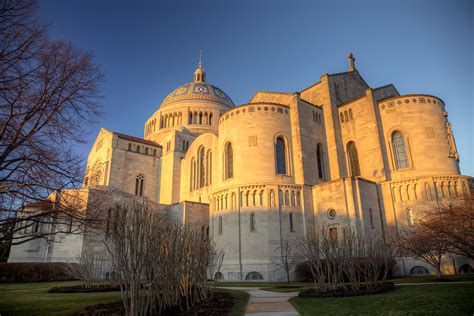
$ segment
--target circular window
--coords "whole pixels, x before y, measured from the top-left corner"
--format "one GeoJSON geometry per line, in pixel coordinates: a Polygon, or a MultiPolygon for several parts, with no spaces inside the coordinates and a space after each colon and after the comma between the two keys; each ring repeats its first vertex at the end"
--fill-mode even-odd
{"type": "Polygon", "coordinates": [[[330,220],[331,218],[331,220],[335,219],[337,214],[335,209],[329,209],[327,213],[327,214],[330,220]]]}

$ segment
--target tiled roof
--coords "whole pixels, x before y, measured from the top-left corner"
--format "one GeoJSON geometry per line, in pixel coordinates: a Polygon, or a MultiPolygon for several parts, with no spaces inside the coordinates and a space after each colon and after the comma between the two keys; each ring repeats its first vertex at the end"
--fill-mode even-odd
{"type": "Polygon", "coordinates": [[[119,138],[127,140],[144,144],[156,147],[162,147],[162,146],[155,142],[132,136],[116,132],[114,132],[119,138]]]}

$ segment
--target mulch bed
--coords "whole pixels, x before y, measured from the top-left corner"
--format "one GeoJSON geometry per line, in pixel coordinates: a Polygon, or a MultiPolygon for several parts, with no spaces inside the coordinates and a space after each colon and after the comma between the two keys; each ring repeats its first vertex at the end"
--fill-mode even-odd
{"type": "MultiPolygon", "coordinates": [[[[211,299],[194,306],[189,311],[181,311],[177,308],[164,310],[161,315],[184,316],[206,315],[213,316],[228,315],[231,311],[237,300],[228,293],[224,292],[216,292],[211,299]]],[[[73,314],[75,316],[120,316],[125,315],[122,300],[113,302],[88,306],[84,311],[73,314]]]]}
{"type": "Polygon", "coordinates": [[[118,286],[102,285],[94,285],[93,287],[89,288],[85,288],[80,285],[76,285],[78,286],[74,286],[54,287],[49,289],[48,292],[51,293],[82,293],[101,292],[105,292],[120,291],[120,287],[118,286]]]}
{"type": "Polygon", "coordinates": [[[370,295],[384,293],[392,291],[396,289],[394,283],[390,282],[379,283],[376,287],[367,288],[365,285],[361,285],[361,288],[357,291],[351,290],[353,289],[338,288],[335,290],[330,291],[322,292],[318,289],[307,289],[303,290],[299,293],[298,297],[303,298],[317,298],[340,297],[344,297],[357,296],[370,295]]]}

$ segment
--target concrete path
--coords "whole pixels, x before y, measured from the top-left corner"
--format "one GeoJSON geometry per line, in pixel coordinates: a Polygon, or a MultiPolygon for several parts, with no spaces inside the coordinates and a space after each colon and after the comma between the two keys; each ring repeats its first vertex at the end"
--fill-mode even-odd
{"type": "Polygon", "coordinates": [[[245,310],[245,315],[258,316],[268,316],[272,315],[281,316],[297,316],[299,314],[290,302],[288,302],[289,299],[298,295],[298,292],[279,293],[261,290],[259,288],[251,287],[224,287],[228,289],[244,291],[250,294],[249,300],[245,310]]]}

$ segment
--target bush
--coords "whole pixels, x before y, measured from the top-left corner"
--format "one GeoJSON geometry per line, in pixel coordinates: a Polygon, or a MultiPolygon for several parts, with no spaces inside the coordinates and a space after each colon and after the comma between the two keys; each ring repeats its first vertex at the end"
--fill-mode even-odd
{"type": "Polygon", "coordinates": [[[66,272],[66,267],[69,263],[24,263],[0,263],[0,283],[15,282],[35,282],[52,281],[75,280],[66,272]]]}
{"type": "MultiPolygon", "coordinates": [[[[305,282],[314,282],[313,275],[312,275],[307,261],[298,264],[295,269],[296,276],[297,280],[305,282]]],[[[388,265],[387,268],[388,272],[387,276],[389,279],[394,277],[393,276],[393,269],[396,262],[393,259],[388,261],[388,265]]],[[[344,274],[343,273],[342,277],[345,282],[349,281],[349,278],[344,274]]],[[[383,280],[383,275],[380,275],[378,279],[379,280],[383,280]]],[[[363,280],[364,282],[364,277],[362,274],[360,278],[362,282],[363,280]]],[[[327,261],[325,260],[321,260],[321,262],[325,263],[327,261]]],[[[361,267],[363,268],[362,264],[361,267]]]]}
{"type": "Polygon", "coordinates": [[[301,290],[297,297],[304,298],[318,298],[337,297],[341,297],[358,296],[375,294],[384,293],[392,291],[396,289],[394,283],[390,282],[383,282],[371,287],[367,287],[366,285],[362,284],[359,290],[353,290],[349,288],[338,287],[337,289],[323,292],[316,288],[301,290]]]}
{"type": "Polygon", "coordinates": [[[119,286],[113,286],[105,284],[100,284],[102,285],[93,285],[92,287],[86,288],[80,285],[75,286],[53,287],[48,290],[49,293],[80,293],[101,292],[106,292],[119,291],[121,290],[119,286]]]}
{"type": "Polygon", "coordinates": [[[296,280],[304,282],[313,282],[314,280],[307,262],[301,262],[296,265],[295,272],[296,276],[296,280]]]}

